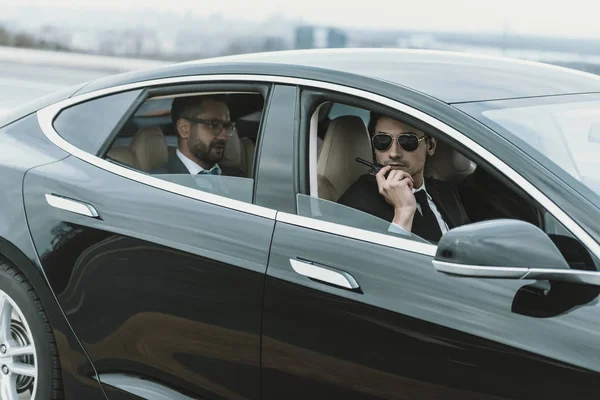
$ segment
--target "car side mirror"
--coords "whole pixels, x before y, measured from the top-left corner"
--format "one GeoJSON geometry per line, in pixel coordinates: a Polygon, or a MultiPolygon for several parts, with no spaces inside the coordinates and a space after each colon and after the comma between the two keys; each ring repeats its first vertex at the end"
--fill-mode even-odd
{"type": "Polygon", "coordinates": [[[600,272],[571,269],[559,250],[546,233],[530,223],[517,220],[500,219],[465,225],[448,231],[439,241],[436,255],[433,261],[436,270],[451,275],[482,278],[547,280],[556,282],[579,283],[600,286],[600,272]]]}

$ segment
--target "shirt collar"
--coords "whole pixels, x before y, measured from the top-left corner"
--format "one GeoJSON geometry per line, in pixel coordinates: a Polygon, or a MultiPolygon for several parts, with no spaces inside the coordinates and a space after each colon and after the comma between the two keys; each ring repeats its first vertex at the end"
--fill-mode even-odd
{"type": "Polygon", "coordinates": [[[412,190],[413,194],[421,190],[425,191],[425,192],[427,196],[428,200],[432,200],[431,196],[429,194],[426,189],[425,184],[425,179],[423,179],[422,184],[419,188],[413,188],[412,190]]]}
{"type": "MultiPolygon", "coordinates": [[[[196,175],[202,171],[204,171],[204,169],[195,162],[187,157],[177,149],[176,154],[189,171],[191,175],[196,175]]],[[[211,169],[210,171],[217,169],[219,173],[219,175],[221,174],[221,170],[217,163],[211,169]]]]}

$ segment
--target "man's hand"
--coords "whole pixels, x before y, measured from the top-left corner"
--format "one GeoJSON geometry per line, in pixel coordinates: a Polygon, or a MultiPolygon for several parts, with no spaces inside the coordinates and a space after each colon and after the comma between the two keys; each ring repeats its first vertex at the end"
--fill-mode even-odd
{"type": "Polygon", "coordinates": [[[386,200],[390,204],[394,207],[394,218],[392,222],[405,228],[406,230],[411,231],[414,214],[416,210],[416,200],[412,192],[413,184],[413,180],[410,174],[402,170],[394,170],[389,166],[385,166],[377,173],[376,178],[379,188],[379,192],[386,200]],[[387,179],[385,176],[389,171],[387,179]]]}

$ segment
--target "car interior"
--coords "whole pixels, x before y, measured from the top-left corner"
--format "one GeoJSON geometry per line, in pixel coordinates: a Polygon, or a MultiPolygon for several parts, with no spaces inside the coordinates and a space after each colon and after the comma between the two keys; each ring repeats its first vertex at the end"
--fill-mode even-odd
{"type": "MultiPolygon", "coordinates": [[[[151,173],[167,163],[175,154],[177,147],[177,134],[171,121],[171,108],[174,97],[183,96],[197,96],[208,95],[213,93],[199,93],[193,94],[184,94],[152,97],[147,99],[123,125],[112,145],[106,154],[106,159],[146,173],[151,173]]],[[[253,178],[254,153],[264,102],[263,96],[258,93],[227,93],[227,102],[230,110],[231,120],[236,123],[236,132],[229,139],[221,165],[240,168],[246,177],[253,178]]]]}

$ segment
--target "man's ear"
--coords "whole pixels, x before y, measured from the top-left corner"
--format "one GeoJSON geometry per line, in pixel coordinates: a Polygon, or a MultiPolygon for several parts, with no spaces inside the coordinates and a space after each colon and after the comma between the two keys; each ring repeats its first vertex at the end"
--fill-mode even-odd
{"type": "Polygon", "coordinates": [[[191,129],[191,127],[190,123],[186,120],[181,118],[177,120],[177,132],[180,137],[184,139],[185,139],[189,138],[191,129]]]}
{"type": "Polygon", "coordinates": [[[426,140],[427,146],[427,154],[430,156],[432,156],[435,152],[437,145],[437,141],[434,137],[428,136],[426,140]]]}

